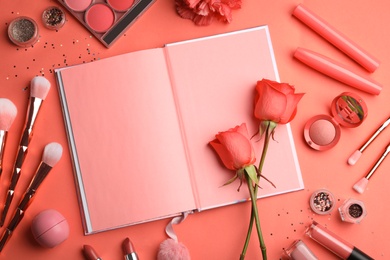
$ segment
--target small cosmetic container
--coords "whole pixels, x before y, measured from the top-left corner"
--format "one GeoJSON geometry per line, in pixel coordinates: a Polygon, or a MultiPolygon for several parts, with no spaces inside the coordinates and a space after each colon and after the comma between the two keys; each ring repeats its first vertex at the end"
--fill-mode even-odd
{"type": "Polygon", "coordinates": [[[66,19],[65,11],[61,8],[56,6],[51,6],[44,10],[44,11],[42,15],[42,21],[46,28],[50,29],[57,30],[63,27],[65,23],[66,19]]]}
{"type": "Polygon", "coordinates": [[[316,260],[318,259],[313,253],[302,240],[297,240],[292,244],[291,244],[288,248],[284,250],[285,255],[289,258],[287,259],[296,260],[316,260]]]}
{"type": "Polygon", "coordinates": [[[16,45],[20,47],[29,47],[33,45],[38,41],[39,37],[39,30],[36,22],[32,19],[28,17],[22,16],[11,21],[11,22],[8,27],[8,35],[10,40],[16,45]]]}
{"type": "Polygon", "coordinates": [[[352,198],[347,200],[340,206],[338,210],[339,210],[340,216],[343,221],[356,224],[361,222],[362,219],[367,215],[367,211],[365,206],[363,202],[359,200],[353,199],[352,198]]]}
{"type": "Polygon", "coordinates": [[[331,107],[331,112],[332,116],[328,115],[317,115],[312,118],[305,124],[304,131],[304,137],[308,145],[315,150],[324,151],[334,147],[339,141],[341,133],[341,126],[351,128],[357,127],[362,124],[367,115],[367,106],[363,99],[354,93],[345,92],[342,93],[333,100],[331,107]]]}
{"type": "Polygon", "coordinates": [[[332,193],[329,191],[325,189],[320,189],[316,191],[311,195],[309,203],[312,210],[317,214],[323,215],[330,214],[333,210],[335,206],[335,199],[332,193]]]}

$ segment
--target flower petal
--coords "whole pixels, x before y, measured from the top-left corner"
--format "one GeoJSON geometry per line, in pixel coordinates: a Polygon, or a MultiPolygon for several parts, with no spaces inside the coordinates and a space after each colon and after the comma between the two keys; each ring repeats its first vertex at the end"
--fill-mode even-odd
{"type": "Polygon", "coordinates": [[[255,107],[255,117],[261,120],[268,120],[276,122],[279,122],[281,115],[283,115],[287,105],[287,99],[285,95],[276,89],[272,87],[257,84],[256,88],[258,95],[257,101],[255,107]]]}
{"type": "Polygon", "coordinates": [[[213,140],[215,141],[211,141],[210,144],[214,149],[217,153],[225,167],[231,170],[236,170],[234,167],[233,158],[229,151],[217,140],[213,140]]]}
{"type": "Polygon", "coordinates": [[[236,170],[240,169],[246,166],[251,164],[255,162],[254,152],[253,148],[248,138],[237,132],[224,132],[217,135],[217,138],[224,147],[228,150],[231,155],[233,159],[233,164],[236,170]]]}

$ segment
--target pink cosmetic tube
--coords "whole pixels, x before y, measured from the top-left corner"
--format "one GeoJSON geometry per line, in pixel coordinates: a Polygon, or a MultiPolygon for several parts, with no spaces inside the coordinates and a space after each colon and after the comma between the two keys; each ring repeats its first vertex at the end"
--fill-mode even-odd
{"type": "Polygon", "coordinates": [[[352,71],[342,64],[329,58],[315,52],[302,48],[297,48],[294,54],[294,57],[299,60],[303,63],[312,68],[326,75],[343,83],[370,94],[379,95],[382,88],[381,84],[363,75],[360,75],[352,71]]]}
{"type": "Polygon", "coordinates": [[[344,35],[321,18],[305,7],[301,3],[293,10],[293,15],[313,30],[331,43],[363,67],[370,72],[374,72],[379,65],[379,61],[373,57],[356,44],[350,40],[344,35]]]}
{"type": "Polygon", "coordinates": [[[349,260],[374,260],[372,258],[351,244],[342,239],[319,224],[317,222],[313,221],[312,225],[307,229],[306,234],[314,240],[338,256],[342,259],[349,260]]]}

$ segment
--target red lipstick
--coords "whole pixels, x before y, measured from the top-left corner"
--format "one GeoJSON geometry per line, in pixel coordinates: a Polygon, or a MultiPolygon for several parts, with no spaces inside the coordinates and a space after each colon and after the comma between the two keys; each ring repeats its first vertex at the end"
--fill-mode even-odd
{"type": "Polygon", "coordinates": [[[129,238],[127,238],[123,241],[122,246],[122,247],[124,255],[124,259],[127,260],[139,260],[138,256],[136,252],[133,244],[129,238]]]}
{"type": "Polygon", "coordinates": [[[83,250],[84,254],[86,258],[86,259],[91,260],[102,260],[102,257],[101,259],[93,248],[92,246],[88,245],[84,245],[83,250]]]}

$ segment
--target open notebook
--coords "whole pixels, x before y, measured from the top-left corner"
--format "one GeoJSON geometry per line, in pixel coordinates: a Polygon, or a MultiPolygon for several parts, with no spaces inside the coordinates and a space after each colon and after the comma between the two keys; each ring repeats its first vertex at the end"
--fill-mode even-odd
{"type": "MultiPolygon", "coordinates": [[[[149,49],[112,57],[89,63],[58,69],[56,73],[73,162],[85,230],[85,235],[176,215],[182,212],[203,210],[248,200],[249,194],[245,186],[237,193],[239,182],[220,187],[235,174],[224,168],[216,154],[208,144],[219,131],[223,131],[245,122],[251,134],[257,132],[258,122],[252,117],[255,83],[263,78],[278,80],[278,74],[267,25],[235,32],[170,44],[162,48],[149,49]]],[[[263,172],[276,186],[276,189],[262,179],[259,198],[302,189],[303,184],[289,124],[281,125],[276,128],[275,142],[271,142],[263,172]]],[[[261,153],[262,142],[254,142],[258,159],[261,153]]]]}

